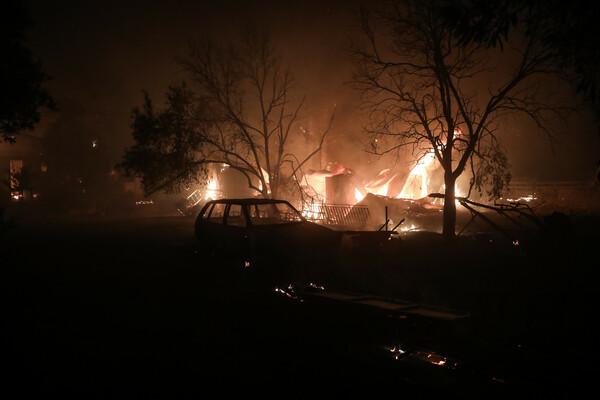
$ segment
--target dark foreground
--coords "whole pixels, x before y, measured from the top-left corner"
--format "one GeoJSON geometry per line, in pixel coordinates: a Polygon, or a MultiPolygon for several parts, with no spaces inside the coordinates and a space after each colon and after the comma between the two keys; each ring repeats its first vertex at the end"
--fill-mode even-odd
{"type": "Polygon", "coordinates": [[[538,237],[528,247],[498,246],[486,239],[449,245],[436,237],[404,238],[392,248],[347,255],[323,283],[325,290],[335,289],[374,295],[381,299],[399,299],[468,312],[468,317],[453,321],[422,317],[332,300],[297,291],[282,293],[252,286],[245,276],[226,270],[226,262],[200,253],[192,231],[192,221],[183,217],[154,217],[105,221],[84,220],[23,222],[2,233],[1,288],[3,308],[0,337],[4,372],[0,390],[14,398],[54,395],[85,398],[161,398],[204,397],[216,390],[217,395],[257,393],[269,397],[340,395],[359,392],[374,397],[415,393],[483,397],[523,394],[551,397],[574,397],[595,385],[598,354],[596,319],[597,224],[593,221],[567,234],[538,237]],[[407,353],[391,352],[395,345],[407,353]]]}

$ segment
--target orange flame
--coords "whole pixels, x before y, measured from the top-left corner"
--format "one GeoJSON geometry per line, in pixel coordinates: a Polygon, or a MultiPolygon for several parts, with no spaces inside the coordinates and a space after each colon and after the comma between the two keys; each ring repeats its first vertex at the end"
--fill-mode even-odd
{"type": "Polygon", "coordinates": [[[424,157],[420,159],[411,171],[403,188],[400,194],[397,198],[401,198],[416,199],[426,197],[429,193],[428,187],[429,183],[429,175],[428,170],[433,164],[435,160],[435,155],[433,151],[429,151],[424,157]]]}

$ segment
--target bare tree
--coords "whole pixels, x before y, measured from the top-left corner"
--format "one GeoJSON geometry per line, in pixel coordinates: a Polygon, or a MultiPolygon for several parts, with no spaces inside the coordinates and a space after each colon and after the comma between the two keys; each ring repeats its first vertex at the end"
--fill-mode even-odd
{"type": "Polygon", "coordinates": [[[321,133],[313,149],[291,149],[292,140],[298,132],[296,126],[305,97],[293,95],[293,78],[279,58],[268,33],[249,28],[242,32],[240,46],[219,47],[210,41],[191,44],[189,56],[179,61],[190,74],[194,87],[207,106],[205,112],[212,124],[210,134],[204,135],[205,152],[208,159],[225,164],[242,173],[247,179],[249,187],[258,191],[265,197],[279,197],[284,188],[294,181],[294,177],[311,158],[320,152],[332,124],[334,113],[332,112],[328,127],[321,133]]]}
{"type": "Polygon", "coordinates": [[[457,179],[465,170],[480,171],[472,178],[471,185],[492,184],[492,194],[497,194],[510,177],[507,171],[508,163],[499,139],[501,119],[509,114],[523,113],[534,121],[540,130],[552,138],[553,134],[549,118],[560,114],[568,108],[552,104],[542,91],[541,79],[546,75],[556,73],[548,48],[537,45],[535,35],[521,37],[511,56],[503,53],[499,65],[506,69],[491,68],[489,49],[474,43],[464,44],[455,39],[449,27],[444,24],[438,8],[444,3],[436,0],[424,1],[402,0],[384,2],[381,8],[361,11],[361,41],[352,43],[351,52],[356,69],[355,82],[363,95],[363,105],[369,117],[366,127],[367,133],[381,139],[373,150],[380,154],[396,151],[408,145],[418,158],[431,151],[443,169],[445,191],[444,198],[443,235],[454,237],[456,220],[455,187],[457,179]]]}
{"type": "Polygon", "coordinates": [[[328,126],[319,136],[313,148],[307,148],[306,144],[294,147],[294,139],[299,139],[302,134],[299,128],[300,112],[305,101],[303,96],[295,96],[292,77],[279,58],[267,32],[248,29],[242,32],[240,43],[235,46],[218,45],[215,41],[207,39],[199,43],[192,43],[187,57],[177,60],[189,74],[192,83],[168,88],[164,107],[157,108],[146,93],[143,107],[133,109],[132,131],[135,144],[126,151],[122,161],[117,167],[127,176],[140,178],[146,195],[158,192],[175,193],[192,184],[201,183],[207,176],[207,167],[211,164],[224,164],[243,174],[249,187],[267,198],[286,197],[285,189],[299,188],[297,177],[310,159],[320,152],[333,122],[333,111],[328,126]]]}

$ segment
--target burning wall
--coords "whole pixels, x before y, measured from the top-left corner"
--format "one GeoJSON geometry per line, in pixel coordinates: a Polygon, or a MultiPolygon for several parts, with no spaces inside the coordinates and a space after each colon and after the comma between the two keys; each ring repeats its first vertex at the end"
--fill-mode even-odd
{"type": "MultiPolygon", "coordinates": [[[[316,196],[317,202],[332,205],[349,205],[348,210],[354,207],[369,210],[370,220],[369,226],[361,226],[361,229],[379,229],[388,220],[388,228],[391,229],[401,221],[405,221],[397,230],[403,230],[422,227],[426,229],[436,230],[439,223],[439,214],[442,210],[443,200],[428,198],[429,193],[444,193],[443,171],[437,162],[433,152],[428,152],[409,170],[403,170],[399,167],[383,169],[372,179],[362,179],[352,170],[344,168],[338,163],[331,163],[337,167],[321,171],[309,171],[302,181],[316,196]]],[[[324,213],[318,212],[319,204],[304,205],[303,212],[317,220],[324,213]]],[[[466,176],[457,183],[456,193],[458,197],[464,192],[466,176]]],[[[349,217],[352,211],[348,212],[349,217]]]]}
{"type": "Polygon", "coordinates": [[[364,181],[359,178],[353,171],[345,168],[338,163],[333,163],[337,167],[319,171],[309,171],[303,179],[303,183],[310,192],[314,192],[317,199],[333,204],[354,204],[361,201],[368,194],[393,198],[416,199],[424,198],[430,193],[439,191],[443,183],[442,176],[435,162],[434,153],[430,152],[423,157],[409,172],[390,168],[384,169],[374,178],[364,181]]]}

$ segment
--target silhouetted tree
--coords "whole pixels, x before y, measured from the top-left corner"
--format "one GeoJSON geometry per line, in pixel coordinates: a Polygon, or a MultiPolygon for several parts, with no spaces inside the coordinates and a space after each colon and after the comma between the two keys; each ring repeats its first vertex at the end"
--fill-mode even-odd
{"type": "Polygon", "coordinates": [[[167,193],[176,193],[193,184],[201,182],[206,176],[206,167],[209,163],[219,161],[210,159],[206,141],[210,136],[211,122],[205,119],[206,105],[184,84],[170,88],[166,95],[165,106],[158,110],[146,92],[144,92],[144,106],[134,108],[132,115],[133,121],[131,125],[132,133],[135,144],[126,150],[122,161],[117,167],[128,176],[140,178],[146,196],[161,191],[167,193]]]}
{"type": "MultiPolygon", "coordinates": [[[[569,78],[578,93],[580,93],[595,113],[597,125],[600,121],[600,27],[597,16],[600,11],[600,3],[591,1],[539,0],[492,0],[484,2],[473,0],[464,0],[460,2],[447,1],[441,9],[445,22],[462,44],[478,43],[491,48],[502,47],[511,32],[519,30],[530,36],[537,36],[539,45],[544,46],[557,65],[569,78]]],[[[597,180],[600,181],[600,173],[597,173],[597,180]]]]}
{"type": "Polygon", "coordinates": [[[14,142],[17,136],[24,131],[33,129],[36,123],[40,121],[40,108],[45,107],[56,109],[53,99],[42,85],[50,78],[41,70],[41,63],[34,58],[26,44],[27,40],[26,30],[31,24],[25,8],[19,1],[12,0],[0,1],[0,130],[3,140],[7,142],[14,142]]]}
{"type": "Polygon", "coordinates": [[[454,237],[456,220],[455,181],[471,165],[474,185],[491,184],[490,195],[496,195],[509,179],[507,158],[498,139],[500,119],[508,114],[522,113],[532,118],[541,130],[552,137],[548,118],[568,109],[551,103],[541,89],[539,78],[558,72],[551,53],[545,46],[539,46],[534,36],[520,36],[516,49],[501,55],[501,62],[490,73],[489,50],[475,42],[461,43],[444,21],[440,7],[447,2],[434,0],[426,1],[385,1],[381,7],[361,12],[361,25],[364,42],[354,42],[351,51],[356,69],[355,83],[363,95],[363,105],[368,113],[367,133],[381,139],[373,151],[380,153],[392,152],[410,145],[418,158],[431,151],[443,169],[445,190],[444,199],[443,234],[450,237],[454,237]]]}
{"type": "Polygon", "coordinates": [[[234,46],[221,46],[210,40],[191,44],[188,56],[178,60],[189,74],[193,90],[184,85],[170,88],[164,109],[157,110],[147,95],[143,108],[134,110],[133,134],[136,144],[126,151],[123,162],[119,166],[129,176],[140,177],[146,194],[158,191],[175,192],[193,182],[200,182],[208,164],[215,163],[224,164],[244,175],[250,188],[260,192],[263,197],[280,197],[283,189],[293,183],[296,173],[321,149],[330,127],[324,131],[313,149],[292,149],[293,140],[301,134],[296,125],[305,98],[293,94],[292,77],[277,55],[268,33],[247,28],[242,33],[240,43],[234,46]]]}
{"type": "Polygon", "coordinates": [[[448,0],[442,6],[442,14],[446,24],[462,44],[479,43],[489,47],[503,47],[513,30],[521,30],[527,37],[536,36],[538,45],[545,47],[548,54],[564,72],[570,74],[578,92],[582,93],[586,99],[596,106],[600,105],[600,27],[597,17],[600,7],[600,3],[589,1],[541,0],[491,0],[484,2],[473,0],[452,1],[448,0]]]}

